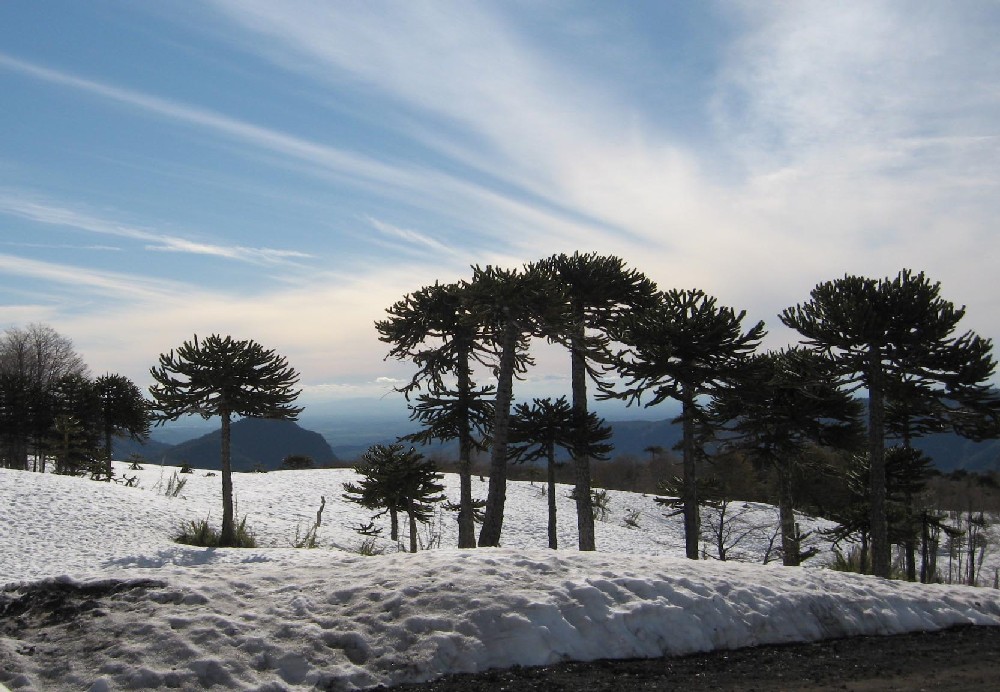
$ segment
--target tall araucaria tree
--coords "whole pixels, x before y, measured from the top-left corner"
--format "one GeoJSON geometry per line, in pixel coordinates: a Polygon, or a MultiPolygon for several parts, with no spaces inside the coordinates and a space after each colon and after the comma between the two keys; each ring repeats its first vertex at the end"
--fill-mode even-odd
{"type": "Polygon", "coordinates": [[[887,402],[905,385],[909,393],[920,392],[920,410],[927,411],[939,405],[955,409],[949,416],[958,422],[962,409],[972,410],[991,397],[986,382],[992,376],[996,364],[991,355],[992,342],[968,331],[956,336],[955,331],[966,310],[940,297],[940,284],[904,269],[893,279],[873,279],[850,275],[815,286],[809,301],[784,310],[779,317],[785,325],[798,331],[804,337],[803,343],[831,360],[843,385],[851,391],[867,389],[869,400],[868,435],[871,549],[873,574],[888,578],[891,566],[886,497],[885,439],[887,402]]]}
{"type": "MultiPolygon", "coordinates": [[[[624,261],[618,257],[576,252],[572,255],[557,254],[537,263],[537,268],[562,289],[563,305],[558,318],[548,323],[546,337],[563,344],[570,350],[572,401],[574,424],[581,431],[586,429],[588,416],[587,379],[592,378],[600,385],[607,363],[611,360],[607,332],[627,313],[650,302],[656,294],[656,285],[638,271],[627,268],[624,261]]],[[[596,550],[591,490],[590,460],[583,446],[573,455],[575,475],[574,497],[576,502],[579,543],[580,550],[596,550]]]]}
{"type": "Polygon", "coordinates": [[[160,424],[187,415],[197,414],[206,419],[216,416],[221,417],[221,451],[223,512],[220,546],[233,546],[236,538],[230,449],[231,445],[231,421],[233,416],[294,420],[303,409],[293,405],[301,390],[294,389],[300,376],[283,357],[251,340],[238,340],[214,334],[202,340],[195,335],[193,341],[186,341],[175,350],[159,355],[159,365],[149,371],[156,383],[150,386],[156,423],[160,424]]]}
{"type": "Polygon", "coordinates": [[[717,305],[716,299],[699,290],[673,290],[659,293],[656,301],[647,306],[622,315],[611,332],[613,338],[625,346],[616,359],[617,368],[626,381],[625,389],[619,392],[607,391],[602,395],[625,399],[630,403],[640,403],[644,394],[652,394],[645,407],[653,406],[671,398],[682,404],[683,498],[686,554],[691,560],[699,557],[700,516],[698,504],[696,461],[705,453],[697,438],[698,428],[707,423],[704,407],[698,398],[715,395],[733,384],[765,334],[763,321],[744,332],[741,325],[746,311],[737,313],[731,308],[717,305]]]}
{"type": "Polygon", "coordinates": [[[408,441],[420,443],[436,440],[459,440],[460,501],[458,519],[458,548],[476,548],[474,506],[471,480],[472,450],[485,448],[485,439],[493,414],[492,402],[487,398],[493,391],[491,387],[478,387],[472,379],[472,369],[475,363],[488,366],[491,352],[485,347],[480,323],[470,310],[468,290],[462,284],[433,284],[407,295],[387,309],[388,317],[375,323],[380,340],[391,345],[388,357],[412,361],[419,367],[408,384],[397,389],[409,399],[416,392],[426,388],[427,393],[418,395],[416,405],[411,407],[411,418],[424,426],[424,430],[407,437],[408,441]]]}
{"type": "Polygon", "coordinates": [[[551,282],[533,265],[527,265],[523,271],[474,266],[472,280],[465,285],[469,298],[470,311],[481,327],[485,346],[495,352],[493,369],[497,380],[491,435],[492,441],[488,492],[478,546],[499,546],[505,508],[508,434],[514,379],[532,363],[527,351],[529,337],[542,335],[541,325],[550,320],[561,307],[559,285],[551,282]]]}

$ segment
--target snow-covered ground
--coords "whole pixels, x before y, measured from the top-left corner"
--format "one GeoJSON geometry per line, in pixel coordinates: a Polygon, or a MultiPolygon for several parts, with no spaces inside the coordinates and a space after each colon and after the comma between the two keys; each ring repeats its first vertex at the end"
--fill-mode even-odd
{"type": "MultiPolygon", "coordinates": [[[[567,486],[559,486],[560,551],[545,548],[545,498],[540,484],[510,483],[502,549],[457,550],[454,517],[446,512],[420,531],[420,543],[435,550],[365,556],[357,552],[364,539],[352,530],[369,519],[370,513],[342,499],[342,483],[354,477],[348,470],[287,471],[234,476],[239,511],[258,538],[257,549],[201,549],[173,543],[181,523],[220,516],[220,478],[202,471],[174,477],[175,468],[150,465],[138,472],[118,464],[118,476],[137,476],[137,487],[0,469],[0,582],[8,598],[45,579],[77,585],[153,580],[141,588],[122,590],[91,628],[50,628],[32,641],[0,636],[0,682],[11,688],[100,690],[217,687],[225,689],[353,689],[429,679],[445,673],[599,658],[653,656],[859,634],[888,634],[968,623],[1000,625],[1000,592],[990,589],[893,582],[825,570],[734,562],[684,560],[680,519],[666,519],[651,497],[610,490],[607,519],[597,522],[598,553],[577,553],[573,507],[567,486]],[[315,521],[322,496],[326,499],[316,550],[291,547],[315,521]],[[177,497],[166,495],[174,478],[187,480],[177,497]]],[[[729,553],[759,564],[773,535],[773,507],[739,504],[748,536],[729,553]]],[[[487,483],[474,478],[474,494],[485,497],[487,483]]],[[[448,493],[457,499],[457,479],[448,476],[448,493]]],[[[393,551],[396,546],[381,538],[375,547],[393,551]]]]}

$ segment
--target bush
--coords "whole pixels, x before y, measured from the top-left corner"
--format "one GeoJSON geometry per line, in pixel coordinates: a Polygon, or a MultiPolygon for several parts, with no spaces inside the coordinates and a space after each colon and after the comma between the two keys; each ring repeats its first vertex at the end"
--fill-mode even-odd
{"type": "Polygon", "coordinates": [[[281,463],[283,469],[290,470],[305,470],[314,468],[314,460],[309,455],[292,454],[285,457],[281,463]]]}
{"type": "MultiPolygon", "coordinates": [[[[182,526],[179,533],[174,540],[178,543],[200,547],[220,547],[220,532],[211,526],[206,518],[199,521],[192,520],[182,526]]],[[[235,545],[230,547],[245,548],[257,548],[255,536],[251,530],[246,526],[247,517],[245,515],[236,528],[235,545]]]]}

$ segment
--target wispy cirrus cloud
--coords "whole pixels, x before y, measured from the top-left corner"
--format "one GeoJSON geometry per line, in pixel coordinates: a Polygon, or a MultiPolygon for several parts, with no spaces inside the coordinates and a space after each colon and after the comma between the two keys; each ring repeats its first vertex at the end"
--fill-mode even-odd
{"type": "Polygon", "coordinates": [[[34,260],[19,256],[0,253],[0,273],[36,280],[42,280],[72,290],[78,295],[95,293],[107,297],[120,297],[126,294],[132,300],[159,299],[169,295],[184,296],[191,292],[180,282],[153,279],[124,273],[94,270],[72,265],[34,260]]]}
{"type": "Polygon", "coordinates": [[[423,233],[410,229],[400,227],[366,215],[363,219],[382,236],[390,240],[389,245],[396,249],[402,249],[406,251],[413,250],[423,253],[443,254],[454,256],[461,254],[452,248],[423,233]]]}
{"type": "Polygon", "coordinates": [[[0,190],[0,212],[41,223],[60,226],[83,231],[145,242],[145,250],[203,255],[257,264],[285,264],[298,260],[310,258],[310,254],[298,251],[207,243],[165,234],[112,221],[83,212],[33,198],[31,194],[14,190],[0,190]]]}

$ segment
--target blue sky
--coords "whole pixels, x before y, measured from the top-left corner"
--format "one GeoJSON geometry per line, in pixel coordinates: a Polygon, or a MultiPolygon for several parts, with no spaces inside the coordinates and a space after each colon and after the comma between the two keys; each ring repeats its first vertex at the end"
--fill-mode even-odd
{"type": "MultiPolygon", "coordinates": [[[[372,325],[397,298],[426,284],[468,277],[470,264],[516,266],[557,252],[592,251],[620,256],[664,287],[700,288],[770,326],[769,347],[794,338],[776,320],[779,310],[804,300],[815,283],[852,273],[883,277],[911,267],[942,283],[944,296],[969,308],[963,325],[995,340],[1000,336],[996,265],[1000,252],[1000,6],[993,2],[501,2],[113,1],[5,0],[0,7],[0,328],[43,321],[71,338],[95,373],[121,372],[145,387],[156,356],[198,333],[251,338],[282,353],[301,372],[306,402],[380,397],[411,371],[406,363],[387,362],[372,325]]],[[[568,362],[549,349],[520,391],[523,396],[568,391],[568,362]]]]}

